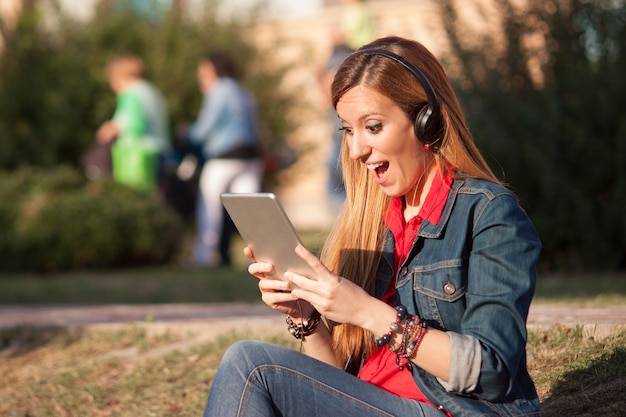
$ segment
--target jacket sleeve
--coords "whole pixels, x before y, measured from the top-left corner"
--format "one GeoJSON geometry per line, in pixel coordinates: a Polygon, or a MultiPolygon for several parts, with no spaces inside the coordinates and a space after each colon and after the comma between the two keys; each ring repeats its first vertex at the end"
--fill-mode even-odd
{"type": "Polygon", "coordinates": [[[448,331],[451,343],[450,375],[448,381],[437,378],[440,384],[449,392],[470,393],[476,389],[480,375],[482,360],[481,355],[482,351],[480,343],[475,337],[448,331]]]}

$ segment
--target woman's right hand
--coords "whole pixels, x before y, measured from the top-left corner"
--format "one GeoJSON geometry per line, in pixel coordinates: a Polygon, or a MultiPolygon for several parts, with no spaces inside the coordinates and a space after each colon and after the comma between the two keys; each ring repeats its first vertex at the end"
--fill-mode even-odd
{"type": "Polygon", "coordinates": [[[290,283],[277,275],[273,264],[265,262],[257,262],[252,251],[249,247],[244,247],[244,255],[252,262],[248,268],[248,272],[259,279],[258,287],[261,293],[263,302],[275,310],[289,315],[293,318],[300,318],[300,313],[305,318],[309,317],[313,311],[313,307],[307,301],[300,301],[300,307],[298,304],[298,299],[292,295],[291,290],[290,283]]]}

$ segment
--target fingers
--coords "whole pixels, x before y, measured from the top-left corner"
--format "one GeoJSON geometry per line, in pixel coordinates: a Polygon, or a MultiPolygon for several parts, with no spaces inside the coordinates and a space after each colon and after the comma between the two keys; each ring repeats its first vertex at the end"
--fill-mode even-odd
{"type": "Polygon", "coordinates": [[[315,306],[323,307],[333,303],[337,287],[341,279],[328,270],[319,258],[299,244],[295,250],[297,255],[301,257],[310,267],[312,272],[305,276],[292,272],[286,272],[283,278],[278,276],[273,264],[265,262],[258,262],[254,260],[254,255],[249,247],[244,248],[244,255],[253,262],[248,267],[248,272],[259,279],[258,285],[262,295],[262,301],[274,309],[291,315],[295,314],[299,315],[299,310],[294,308],[295,300],[301,300],[315,306]]]}
{"type": "Polygon", "coordinates": [[[288,281],[271,279],[260,279],[258,286],[262,293],[265,292],[288,292],[291,290],[291,286],[288,281]]]}
{"type": "Polygon", "coordinates": [[[252,275],[258,278],[271,278],[276,279],[280,278],[277,275],[273,264],[265,262],[259,262],[253,261],[248,267],[248,272],[252,275]]]}
{"type": "Polygon", "coordinates": [[[338,278],[319,260],[319,258],[302,246],[298,245],[295,250],[296,254],[306,261],[313,272],[314,276],[306,276],[291,272],[285,273],[285,278],[294,283],[296,286],[309,291],[317,291],[323,286],[317,285],[322,283],[329,284],[335,284],[338,278]]]}
{"type": "Polygon", "coordinates": [[[311,252],[301,245],[298,245],[295,250],[296,254],[306,261],[308,265],[312,268],[314,272],[318,273],[319,272],[324,272],[328,273],[328,269],[324,266],[317,256],[316,256],[311,252]]]}
{"type": "Polygon", "coordinates": [[[244,256],[251,261],[254,261],[255,259],[252,250],[247,246],[243,249],[244,256]]]}
{"type": "Polygon", "coordinates": [[[270,279],[260,279],[258,285],[261,292],[261,297],[263,302],[273,309],[282,313],[293,315],[297,313],[296,307],[297,305],[296,300],[298,299],[289,290],[289,283],[285,281],[274,280],[270,279]]]}
{"type": "Polygon", "coordinates": [[[266,262],[257,262],[254,257],[252,250],[246,246],[243,251],[244,255],[252,262],[248,267],[248,272],[252,275],[258,278],[265,278],[280,279],[276,272],[273,264],[266,262]]]}

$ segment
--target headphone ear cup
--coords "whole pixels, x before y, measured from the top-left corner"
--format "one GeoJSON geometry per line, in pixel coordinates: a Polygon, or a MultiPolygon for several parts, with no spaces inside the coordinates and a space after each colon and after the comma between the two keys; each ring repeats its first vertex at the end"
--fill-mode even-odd
{"type": "Polygon", "coordinates": [[[443,132],[443,127],[439,111],[433,110],[432,106],[427,103],[421,107],[416,116],[414,124],[414,130],[417,137],[420,141],[426,144],[432,144],[439,141],[443,132]]]}
{"type": "Polygon", "coordinates": [[[414,127],[415,133],[417,137],[421,142],[428,143],[432,142],[432,138],[428,134],[428,128],[429,120],[432,114],[432,109],[430,105],[426,103],[419,110],[415,118],[414,127]]]}

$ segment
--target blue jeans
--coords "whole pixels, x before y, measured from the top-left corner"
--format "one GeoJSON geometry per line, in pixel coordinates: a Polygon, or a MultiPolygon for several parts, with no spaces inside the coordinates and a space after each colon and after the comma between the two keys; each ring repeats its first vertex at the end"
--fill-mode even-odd
{"type": "Polygon", "coordinates": [[[225,354],[212,386],[203,417],[228,417],[232,416],[261,417],[277,416],[286,417],[332,416],[355,417],[377,416],[394,417],[408,416],[415,417],[442,417],[444,414],[433,407],[413,400],[405,399],[378,388],[353,376],[348,373],[288,348],[264,342],[250,341],[241,341],[232,345],[225,354]]]}

